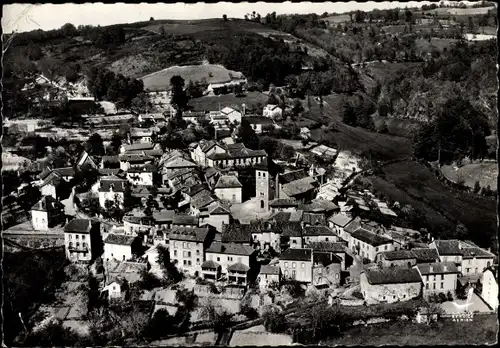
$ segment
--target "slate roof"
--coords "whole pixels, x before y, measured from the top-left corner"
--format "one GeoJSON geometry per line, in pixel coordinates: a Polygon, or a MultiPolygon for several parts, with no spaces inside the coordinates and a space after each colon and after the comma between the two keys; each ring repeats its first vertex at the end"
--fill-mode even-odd
{"type": "Polygon", "coordinates": [[[320,185],[315,178],[309,176],[283,185],[281,189],[287,196],[291,197],[299,195],[307,192],[314,189],[320,185]]]}
{"type": "Polygon", "coordinates": [[[240,255],[249,256],[255,252],[254,248],[248,245],[244,245],[233,243],[224,243],[214,242],[206,251],[206,253],[229,254],[227,255],[240,255]]]}
{"type": "Polygon", "coordinates": [[[202,270],[203,268],[208,269],[216,269],[222,266],[219,264],[211,260],[206,260],[208,261],[203,262],[201,266],[202,270]]]}
{"type": "Polygon", "coordinates": [[[175,214],[175,211],[173,210],[164,210],[160,211],[157,211],[153,212],[153,219],[157,222],[172,222],[174,218],[175,214]]]}
{"type": "Polygon", "coordinates": [[[494,258],[493,254],[481,248],[477,247],[473,247],[469,248],[464,248],[462,249],[463,257],[464,259],[481,258],[494,258]]]}
{"type": "Polygon", "coordinates": [[[321,252],[321,251],[337,253],[345,253],[346,245],[343,243],[337,242],[339,243],[329,242],[310,242],[309,244],[308,242],[308,247],[313,249],[315,253],[316,252],[321,252]]]}
{"type": "Polygon", "coordinates": [[[123,154],[119,155],[119,157],[120,161],[129,162],[143,162],[155,160],[153,156],[147,155],[144,153],[125,153],[127,154],[123,154]]]}
{"type": "Polygon", "coordinates": [[[243,120],[247,120],[250,124],[261,124],[265,125],[270,124],[274,124],[273,120],[267,117],[261,116],[247,116],[242,118],[242,122],[243,120]]]}
{"type": "Polygon", "coordinates": [[[302,169],[294,171],[292,171],[287,173],[281,174],[278,175],[278,179],[280,184],[285,184],[302,179],[308,177],[308,174],[302,169]]]}
{"type": "Polygon", "coordinates": [[[76,218],[78,219],[74,219],[67,224],[64,228],[64,232],[67,233],[88,233],[91,231],[93,223],[96,223],[91,220],[87,219],[76,218]]]}
{"type": "Polygon", "coordinates": [[[45,186],[46,185],[51,184],[54,186],[58,186],[62,181],[63,180],[58,173],[54,172],[50,172],[43,180],[43,181],[40,186],[41,187],[45,186]]]}
{"type": "Polygon", "coordinates": [[[254,150],[246,148],[241,149],[234,149],[228,150],[224,153],[213,153],[207,156],[208,159],[217,160],[235,159],[240,158],[256,157],[267,156],[266,150],[254,150]]]}
{"type": "Polygon", "coordinates": [[[249,267],[241,263],[236,263],[229,266],[227,267],[228,271],[243,272],[247,272],[251,269],[249,267]]]}
{"type": "Polygon", "coordinates": [[[181,168],[191,168],[196,167],[198,166],[194,163],[188,160],[181,157],[180,157],[175,158],[175,159],[164,164],[164,167],[168,169],[181,168]]]}
{"type": "Polygon", "coordinates": [[[352,233],[361,228],[361,221],[358,219],[354,219],[345,226],[344,231],[352,234],[352,233]]]}
{"type": "Polygon", "coordinates": [[[117,176],[122,170],[119,168],[99,168],[98,170],[100,175],[105,176],[110,176],[112,175],[117,176]]]}
{"type": "Polygon", "coordinates": [[[283,252],[280,256],[280,260],[293,261],[311,261],[312,251],[312,249],[300,249],[290,248],[283,252]]]}
{"type": "Polygon", "coordinates": [[[284,236],[291,237],[301,237],[302,235],[302,227],[300,222],[285,221],[281,221],[276,223],[276,230],[284,236]]]}
{"type": "Polygon", "coordinates": [[[342,259],[330,252],[314,252],[313,255],[313,263],[316,264],[320,264],[324,267],[326,267],[333,263],[341,263],[342,259]]]}
{"type": "Polygon", "coordinates": [[[296,200],[292,199],[275,199],[269,203],[269,206],[274,207],[297,207],[299,204],[296,200]]]}
{"type": "Polygon", "coordinates": [[[170,231],[169,236],[170,240],[193,241],[201,243],[205,241],[209,232],[209,227],[197,227],[195,228],[174,228],[170,231]]]}
{"type": "Polygon", "coordinates": [[[462,252],[460,248],[460,242],[457,240],[436,240],[435,242],[436,248],[438,251],[439,255],[462,255],[462,252]]]}
{"type": "Polygon", "coordinates": [[[198,225],[198,219],[196,216],[186,215],[174,215],[173,220],[173,225],[198,225]]]}
{"type": "Polygon", "coordinates": [[[109,234],[104,241],[105,245],[106,244],[125,245],[130,246],[133,244],[137,237],[133,236],[114,234],[109,234]]]}
{"type": "Polygon", "coordinates": [[[351,234],[351,237],[357,239],[370,245],[375,247],[381,245],[385,244],[389,244],[393,241],[392,240],[383,236],[373,233],[363,228],[361,228],[351,234]]]}
{"type": "Polygon", "coordinates": [[[445,274],[447,274],[460,273],[456,265],[452,262],[437,262],[433,263],[424,263],[416,265],[416,266],[422,275],[445,274]]]}
{"type": "Polygon", "coordinates": [[[281,221],[289,221],[290,219],[291,213],[289,212],[277,212],[270,216],[268,220],[281,221]]]}
{"type": "Polygon", "coordinates": [[[223,215],[231,213],[229,208],[225,207],[220,201],[216,201],[214,202],[208,206],[208,213],[211,215],[219,215],[223,214],[223,215]]]}
{"type": "Polygon", "coordinates": [[[39,211],[50,212],[64,210],[64,205],[59,201],[55,199],[51,196],[50,195],[48,196],[44,196],[30,209],[39,211]]]}
{"type": "Polygon", "coordinates": [[[339,207],[334,203],[330,201],[323,199],[316,199],[311,202],[312,203],[302,205],[300,208],[306,212],[331,212],[331,211],[339,209],[339,207]]]}
{"type": "Polygon", "coordinates": [[[157,170],[157,169],[155,165],[151,163],[148,163],[146,164],[134,167],[129,168],[128,171],[130,173],[138,173],[147,172],[145,173],[156,172],[157,170]]]}
{"type": "MultiPolygon", "coordinates": [[[[304,216],[304,212],[302,210],[299,210],[292,212],[289,217],[289,221],[297,222],[301,222],[302,221],[304,216]]],[[[305,218],[308,219],[309,217],[309,216],[305,218]]]]}
{"type": "Polygon", "coordinates": [[[333,230],[326,226],[305,226],[303,235],[306,236],[337,236],[337,235],[333,230]]]}
{"type": "Polygon", "coordinates": [[[211,178],[217,174],[219,173],[219,171],[213,167],[209,167],[204,171],[204,175],[206,179],[207,180],[211,178]]]}
{"type": "Polygon", "coordinates": [[[202,151],[202,152],[206,152],[210,150],[210,149],[216,145],[217,145],[216,141],[212,140],[207,141],[203,140],[199,142],[200,147],[202,151]]]}
{"type": "Polygon", "coordinates": [[[417,260],[417,263],[428,263],[435,262],[440,259],[437,250],[432,248],[416,248],[411,250],[412,252],[415,256],[417,260]]]}
{"type": "Polygon", "coordinates": [[[243,186],[235,175],[222,175],[217,182],[216,186],[215,184],[215,189],[234,188],[242,188],[243,186]]]}
{"type": "Polygon", "coordinates": [[[252,231],[256,229],[254,226],[242,224],[224,224],[222,230],[222,242],[246,243],[250,243],[252,236],[252,231]]]}
{"type": "Polygon", "coordinates": [[[386,260],[401,260],[412,259],[416,258],[416,256],[411,250],[407,250],[401,249],[403,250],[388,251],[384,251],[379,254],[383,255],[386,260]]]}
{"type": "Polygon", "coordinates": [[[169,180],[173,180],[179,177],[188,176],[193,175],[194,168],[179,168],[181,169],[174,170],[170,170],[166,175],[169,180]]]}
{"type": "Polygon", "coordinates": [[[279,275],[280,271],[280,268],[276,266],[266,265],[262,265],[260,268],[260,274],[279,275]]]}
{"type": "Polygon", "coordinates": [[[63,177],[69,176],[74,177],[75,175],[75,169],[72,167],[64,167],[62,168],[57,168],[53,170],[53,171],[57,173],[63,177]]]}
{"type": "Polygon", "coordinates": [[[353,218],[344,214],[340,213],[334,215],[329,218],[328,217],[328,221],[333,223],[333,224],[343,228],[353,220],[353,218]]]}
{"type": "Polygon", "coordinates": [[[396,284],[417,283],[421,283],[421,278],[419,273],[417,269],[400,268],[394,267],[395,268],[375,269],[366,269],[365,274],[369,284],[373,285],[386,284],[396,284]]]}

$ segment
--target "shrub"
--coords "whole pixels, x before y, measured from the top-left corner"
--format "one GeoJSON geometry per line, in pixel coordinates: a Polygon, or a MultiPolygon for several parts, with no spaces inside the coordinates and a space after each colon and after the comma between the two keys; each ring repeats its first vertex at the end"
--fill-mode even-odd
{"type": "Polygon", "coordinates": [[[447,296],[443,293],[439,293],[439,299],[440,301],[438,302],[442,303],[447,301],[447,296]]]}
{"type": "Polygon", "coordinates": [[[285,315],[278,309],[272,308],[274,309],[270,309],[263,314],[264,321],[264,325],[266,329],[266,331],[275,333],[279,333],[284,332],[287,328],[287,321],[285,315]]]}
{"type": "Polygon", "coordinates": [[[255,319],[259,317],[258,311],[254,308],[250,306],[246,305],[242,307],[240,313],[244,315],[249,319],[255,319]]]}

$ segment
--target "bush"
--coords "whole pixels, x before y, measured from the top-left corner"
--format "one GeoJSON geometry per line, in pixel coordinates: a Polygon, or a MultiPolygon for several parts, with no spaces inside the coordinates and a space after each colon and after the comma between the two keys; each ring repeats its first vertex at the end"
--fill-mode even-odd
{"type": "Polygon", "coordinates": [[[244,306],[242,306],[240,313],[246,316],[249,320],[255,319],[259,317],[258,311],[254,308],[250,306],[246,305],[244,306]]]}
{"type": "Polygon", "coordinates": [[[440,303],[446,302],[447,300],[447,296],[443,293],[439,293],[439,297],[440,303]]]}
{"type": "Polygon", "coordinates": [[[276,333],[281,333],[286,331],[287,327],[287,322],[285,314],[278,309],[274,308],[270,309],[263,314],[264,321],[264,325],[266,329],[266,331],[276,333]]]}

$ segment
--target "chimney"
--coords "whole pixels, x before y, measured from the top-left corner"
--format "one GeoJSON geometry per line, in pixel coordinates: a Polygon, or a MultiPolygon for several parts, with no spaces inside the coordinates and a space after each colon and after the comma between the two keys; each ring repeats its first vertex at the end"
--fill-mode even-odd
{"type": "Polygon", "coordinates": [[[443,265],[443,269],[445,272],[449,269],[447,269],[447,265],[443,265]]]}
{"type": "Polygon", "coordinates": [[[432,265],[430,265],[429,269],[430,270],[428,271],[432,273],[434,270],[432,265]]]}
{"type": "Polygon", "coordinates": [[[88,220],[89,225],[89,229],[90,231],[92,227],[91,220],[88,220]]]}

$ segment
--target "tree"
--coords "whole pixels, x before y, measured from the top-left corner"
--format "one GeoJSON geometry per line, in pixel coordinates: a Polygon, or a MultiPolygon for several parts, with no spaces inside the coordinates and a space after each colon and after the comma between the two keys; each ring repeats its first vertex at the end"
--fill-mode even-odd
{"type": "Polygon", "coordinates": [[[123,138],[118,132],[114,132],[111,139],[111,144],[110,144],[115,154],[118,154],[121,146],[122,144],[123,138]]]}
{"type": "Polygon", "coordinates": [[[171,104],[175,107],[178,112],[179,116],[186,107],[187,107],[188,103],[188,99],[185,89],[184,91],[185,82],[182,77],[178,75],[173,75],[170,81],[172,97],[171,98],[171,104]]]}
{"type": "Polygon", "coordinates": [[[283,312],[276,308],[272,307],[263,313],[264,324],[266,331],[275,333],[279,333],[284,332],[287,328],[287,321],[285,316],[283,312]]]}
{"type": "Polygon", "coordinates": [[[247,147],[251,149],[257,150],[259,147],[259,140],[254,130],[248,120],[244,119],[243,118],[240,127],[239,125],[238,133],[238,137],[240,142],[241,142],[247,147]]]}
{"type": "Polygon", "coordinates": [[[159,31],[160,35],[165,36],[165,28],[164,26],[160,26],[159,31]]]}
{"type": "Polygon", "coordinates": [[[138,285],[141,289],[148,290],[152,290],[153,288],[161,286],[161,281],[155,275],[151,273],[145,268],[141,271],[141,278],[138,283],[138,285]]]}
{"type": "Polygon", "coordinates": [[[175,332],[174,319],[168,312],[167,310],[162,308],[156,311],[151,319],[148,323],[145,330],[145,335],[148,339],[153,340],[161,339],[175,332]]]}
{"type": "Polygon", "coordinates": [[[93,133],[89,138],[87,142],[87,148],[90,155],[101,156],[103,156],[105,152],[104,149],[103,141],[101,137],[98,133],[93,133]]]}
{"type": "Polygon", "coordinates": [[[294,148],[290,145],[284,145],[282,148],[280,156],[283,159],[289,161],[293,160],[295,156],[295,152],[294,148]]]}
{"type": "Polygon", "coordinates": [[[30,332],[24,341],[24,345],[29,346],[39,346],[43,347],[56,346],[75,346],[82,338],[72,329],[63,326],[62,320],[56,320],[50,322],[44,327],[39,330],[30,332]]]}
{"type": "Polygon", "coordinates": [[[149,21],[153,21],[156,20],[152,17],[150,17],[149,21]]]}
{"type": "Polygon", "coordinates": [[[429,301],[425,301],[423,309],[426,315],[427,325],[429,325],[434,321],[433,317],[437,316],[438,317],[443,314],[444,314],[444,311],[440,304],[436,302],[429,301]]]}
{"type": "Polygon", "coordinates": [[[182,303],[183,307],[188,311],[192,310],[196,307],[198,298],[197,297],[194,292],[194,290],[190,291],[184,288],[181,288],[177,290],[176,295],[176,301],[182,303]]]}
{"type": "Polygon", "coordinates": [[[226,21],[228,21],[227,15],[225,13],[223,16],[223,20],[226,21]]]}
{"type": "Polygon", "coordinates": [[[340,107],[341,111],[341,116],[344,123],[349,125],[352,126],[357,126],[357,118],[353,107],[352,104],[345,100],[343,100],[340,107]]]}
{"type": "Polygon", "coordinates": [[[473,192],[477,194],[479,193],[481,189],[479,181],[476,181],[474,185],[473,192]]]}
{"type": "Polygon", "coordinates": [[[60,30],[63,35],[67,37],[72,37],[78,35],[79,33],[75,26],[74,25],[70,23],[67,23],[61,27],[60,30]]]}

